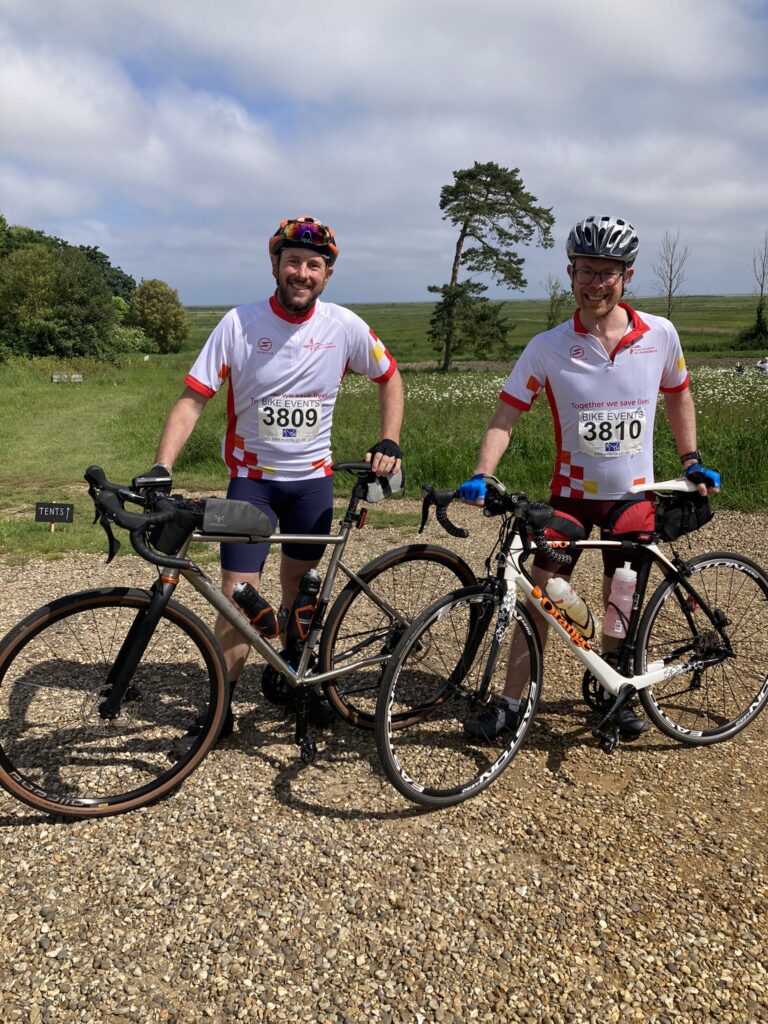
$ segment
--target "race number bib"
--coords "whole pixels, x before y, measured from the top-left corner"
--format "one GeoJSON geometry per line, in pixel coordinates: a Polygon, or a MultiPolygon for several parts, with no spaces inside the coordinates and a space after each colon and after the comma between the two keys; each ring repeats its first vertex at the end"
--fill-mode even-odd
{"type": "Polygon", "coordinates": [[[260,436],[266,440],[301,443],[313,440],[319,431],[321,415],[321,399],[313,396],[271,396],[261,401],[259,410],[260,436]]]}
{"type": "Polygon", "coordinates": [[[634,455],[642,452],[646,423],[645,411],[641,408],[629,410],[606,409],[602,410],[583,410],[579,412],[579,448],[583,454],[598,458],[609,458],[634,455]]]}

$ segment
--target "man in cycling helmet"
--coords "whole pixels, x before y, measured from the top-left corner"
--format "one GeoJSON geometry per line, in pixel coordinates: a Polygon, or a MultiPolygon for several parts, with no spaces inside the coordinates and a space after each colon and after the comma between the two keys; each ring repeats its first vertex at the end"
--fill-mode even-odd
{"type": "MultiPolygon", "coordinates": [[[[571,320],[532,338],[512,369],[482,440],[474,476],[459,487],[463,500],[482,505],[485,491],[484,477],[493,474],[509,443],[513,427],[542,391],[546,394],[553,417],[557,447],[549,502],[558,510],[578,519],[589,533],[596,526],[604,537],[653,531],[653,503],[642,498],[629,504],[631,486],[653,481],[653,428],[659,390],[663,394],[666,414],[679,451],[682,468],[703,493],[719,490],[720,474],[706,468],[697,449],[695,409],[689,386],[690,380],[677,332],[668,319],[636,311],[621,298],[631,279],[640,241],[632,225],[622,218],[590,216],[574,225],[567,238],[568,273],[577,308],[571,320]]],[[[477,718],[465,722],[465,731],[479,738],[490,738],[507,728],[514,728],[523,712],[520,701],[521,681],[514,677],[514,643],[504,696],[477,718]]],[[[570,576],[578,557],[565,569],[537,554],[532,572],[541,589],[552,575],[570,576]]],[[[648,724],[627,704],[617,721],[624,739],[636,738],[648,724]]],[[[603,553],[604,573],[603,597],[607,605],[613,573],[625,558],[624,554],[603,553]]],[[[547,627],[539,616],[533,615],[543,643],[546,639],[547,627]]],[[[608,653],[619,642],[603,637],[603,652],[608,653]]]]}
{"type": "MultiPolygon", "coordinates": [[[[403,388],[396,362],[366,322],[346,308],[319,300],[333,273],[339,250],[331,228],[309,215],[283,220],[267,243],[276,289],[271,297],[231,309],[215,327],[186,377],[184,390],[170,412],[157,448],[154,474],[169,487],[172,468],[204,408],[225,382],[227,386],[227,426],[221,453],[229,475],[228,498],[248,501],[261,509],[282,533],[328,535],[332,522],[333,477],[330,442],[333,411],[343,377],[349,369],[366,376],[378,386],[379,438],[364,455],[379,478],[399,473],[402,455],[399,442],[403,411],[403,388]]],[[[231,599],[235,582],[244,581],[259,590],[268,544],[221,544],[222,590],[231,599]]],[[[324,545],[282,545],[280,579],[282,620],[293,602],[303,575],[321,560],[324,545]]],[[[233,690],[251,648],[222,616],[214,630],[224,653],[233,690]]],[[[316,724],[325,724],[333,714],[314,692],[309,709],[316,724]]],[[[231,706],[221,735],[229,735],[234,727],[231,706]]]]}

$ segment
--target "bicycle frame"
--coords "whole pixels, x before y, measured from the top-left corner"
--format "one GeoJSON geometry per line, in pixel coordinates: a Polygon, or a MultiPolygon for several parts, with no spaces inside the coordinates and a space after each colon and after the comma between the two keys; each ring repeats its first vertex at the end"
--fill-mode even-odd
{"type": "MultiPolygon", "coordinates": [[[[322,544],[333,548],[318,597],[318,603],[307,640],[303,648],[298,666],[294,669],[283,660],[273,646],[253,627],[245,616],[221,591],[218,587],[198,566],[188,569],[162,569],[160,579],[169,587],[168,598],[181,578],[186,579],[258,653],[262,658],[283,675],[292,687],[320,684],[369,666],[383,663],[389,658],[386,653],[359,659],[340,668],[324,672],[309,672],[311,656],[316,649],[322,632],[325,615],[337,575],[340,570],[350,581],[357,584],[372,602],[393,619],[400,620],[400,613],[341,560],[354,523],[353,502],[351,502],[346,514],[341,520],[338,533],[330,535],[307,535],[273,534],[266,538],[260,538],[259,542],[272,545],[293,544],[322,544]]],[[[178,554],[184,558],[190,543],[250,542],[251,538],[244,536],[202,534],[195,531],[178,554]]]]}
{"type": "Polygon", "coordinates": [[[651,567],[654,562],[659,565],[664,575],[686,590],[712,619],[712,613],[707,604],[672,561],[667,558],[655,543],[601,540],[597,539],[565,542],[551,542],[552,547],[567,550],[595,550],[620,549],[631,555],[640,555],[643,559],[638,576],[637,590],[625,637],[619,647],[620,656],[625,653],[624,666],[630,674],[623,674],[606,661],[580,633],[565,618],[551,600],[534,582],[522,566],[522,562],[529,552],[536,550],[535,545],[524,542],[516,530],[504,560],[502,574],[507,594],[512,595],[511,608],[515,604],[518,588],[532,608],[561,638],[606,691],[616,698],[629,684],[634,692],[670,679],[697,667],[697,659],[674,667],[654,662],[645,673],[635,675],[626,655],[632,653],[651,567]]]}

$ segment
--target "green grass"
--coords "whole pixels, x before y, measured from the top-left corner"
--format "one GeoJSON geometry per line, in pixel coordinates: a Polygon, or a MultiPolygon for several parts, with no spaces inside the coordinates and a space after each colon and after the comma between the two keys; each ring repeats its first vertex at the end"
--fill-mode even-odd
{"type": "MultiPolygon", "coordinates": [[[[687,354],[712,358],[734,356],[733,343],[737,333],[754,321],[756,302],[754,295],[732,296],[685,296],[676,300],[672,316],[687,354]]],[[[438,356],[428,339],[428,330],[433,302],[416,303],[349,304],[373,329],[400,362],[437,362],[438,356]]],[[[548,303],[542,300],[510,300],[503,303],[507,320],[513,325],[509,340],[518,352],[537,333],[545,329],[548,303]]],[[[184,352],[197,352],[226,309],[225,307],[190,307],[188,311],[193,331],[184,346],[184,352]]],[[[630,303],[641,310],[659,315],[666,315],[666,300],[656,297],[631,297],[630,303]]],[[[737,353],[746,359],[761,354],[756,350],[737,353]]],[[[469,352],[459,358],[473,358],[469,352]]]]}
{"type": "MultiPolygon", "coordinates": [[[[77,360],[65,366],[60,360],[44,359],[0,364],[3,399],[0,409],[0,551],[17,560],[41,553],[51,557],[70,549],[104,551],[102,531],[91,527],[92,513],[82,475],[88,464],[102,464],[110,478],[124,482],[151,465],[159,433],[197,351],[223,310],[191,309],[195,335],[181,353],[168,356],[130,356],[119,367],[77,360]],[[51,532],[31,519],[36,501],[75,502],[75,522],[51,532]],[[83,373],[83,384],[51,383],[51,374],[63,370],[83,373]]],[[[417,497],[420,483],[430,481],[442,487],[454,486],[472,471],[479,442],[507,373],[490,371],[416,372],[404,370],[407,400],[403,439],[410,496],[417,497]]],[[[768,508],[768,473],[762,451],[768,432],[768,376],[694,365],[694,394],[698,411],[699,442],[709,464],[723,471],[725,486],[718,505],[749,510],[768,508]]],[[[520,422],[498,472],[509,485],[538,497],[545,497],[554,457],[554,437],[546,402],[541,398],[520,422]]],[[[680,299],[677,322],[690,341],[686,348],[708,356],[735,356],[729,341],[752,316],[752,298],[727,296],[680,299]]],[[[176,487],[200,493],[220,492],[227,485],[219,447],[225,424],[225,402],[221,396],[209,403],[175,468],[176,487]]],[[[378,435],[374,385],[352,375],[343,386],[334,422],[333,449],[336,458],[359,458],[378,435]]],[[[430,303],[356,306],[403,363],[433,359],[425,340],[430,303]]],[[[522,344],[543,326],[545,302],[527,301],[510,304],[522,344]]],[[[676,476],[680,464],[662,411],[657,416],[657,475],[676,476]]],[[[385,525],[403,515],[395,502],[376,509],[369,522],[385,525]]],[[[659,300],[636,300],[639,308],[661,311],[659,300]]],[[[344,494],[349,484],[339,479],[336,491],[344,494]]]]}

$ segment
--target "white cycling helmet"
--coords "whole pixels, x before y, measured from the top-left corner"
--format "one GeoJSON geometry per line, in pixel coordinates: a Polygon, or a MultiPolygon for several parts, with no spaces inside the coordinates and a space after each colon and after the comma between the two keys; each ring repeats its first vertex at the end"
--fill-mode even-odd
{"type": "Polygon", "coordinates": [[[597,217],[590,216],[574,225],[569,234],[566,247],[570,262],[577,256],[588,256],[621,260],[627,267],[631,267],[635,260],[639,249],[639,240],[634,228],[628,221],[608,216],[597,217]]]}

